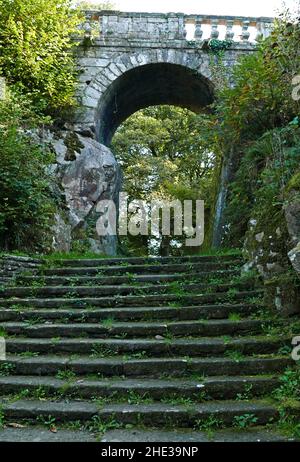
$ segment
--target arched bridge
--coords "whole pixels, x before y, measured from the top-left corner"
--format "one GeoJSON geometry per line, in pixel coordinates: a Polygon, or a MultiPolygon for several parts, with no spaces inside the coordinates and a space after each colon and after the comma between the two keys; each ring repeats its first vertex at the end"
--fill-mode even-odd
{"type": "Polygon", "coordinates": [[[138,110],[151,105],[166,104],[176,105],[199,112],[213,101],[214,88],[211,78],[211,60],[213,55],[209,52],[212,42],[226,47],[224,62],[229,69],[235,63],[240,55],[254,51],[258,35],[268,36],[273,19],[269,18],[254,18],[188,15],[173,13],[168,14],[130,13],[101,11],[87,11],[86,22],[81,26],[84,30],[84,40],[78,51],[79,67],[81,71],[78,95],[82,110],[78,117],[77,129],[81,131],[94,131],[97,139],[104,144],[109,145],[115,131],[124,120],[138,110]]]}

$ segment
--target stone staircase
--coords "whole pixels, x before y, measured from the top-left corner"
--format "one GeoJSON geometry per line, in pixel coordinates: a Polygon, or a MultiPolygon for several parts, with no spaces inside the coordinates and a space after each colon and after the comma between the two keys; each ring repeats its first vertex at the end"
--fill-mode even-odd
{"type": "Polygon", "coordinates": [[[168,441],[282,441],[287,439],[274,430],[280,413],[269,395],[279,385],[279,375],[293,362],[289,356],[282,353],[291,340],[284,335],[268,335],[266,328],[276,321],[262,316],[262,289],[251,280],[239,277],[242,263],[240,256],[220,256],[147,259],[139,258],[75,260],[61,260],[46,265],[31,274],[27,272],[18,276],[14,286],[3,287],[0,294],[0,329],[6,338],[8,358],[0,363],[1,424],[0,441],[168,441]]]}

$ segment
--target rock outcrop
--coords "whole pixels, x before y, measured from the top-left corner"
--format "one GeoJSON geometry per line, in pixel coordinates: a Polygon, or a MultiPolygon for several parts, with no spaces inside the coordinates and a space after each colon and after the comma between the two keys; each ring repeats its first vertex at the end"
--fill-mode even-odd
{"type": "Polygon", "coordinates": [[[295,192],[296,193],[292,194],[289,201],[285,207],[285,216],[288,230],[290,238],[290,242],[292,249],[288,254],[291,263],[300,277],[300,201],[299,194],[295,192]]]}
{"type": "Polygon", "coordinates": [[[55,224],[53,228],[53,247],[55,251],[67,252],[71,250],[90,251],[98,254],[115,255],[116,251],[117,240],[115,236],[99,237],[96,231],[97,214],[96,209],[100,200],[113,200],[116,204],[121,186],[121,173],[117,162],[111,150],[90,137],[85,137],[72,131],[48,132],[44,138],[44,141],[56,155],[56,163],[53,167],[53,173],[57,180],[65,202],[65,210],[55,215],[55,224]]]}

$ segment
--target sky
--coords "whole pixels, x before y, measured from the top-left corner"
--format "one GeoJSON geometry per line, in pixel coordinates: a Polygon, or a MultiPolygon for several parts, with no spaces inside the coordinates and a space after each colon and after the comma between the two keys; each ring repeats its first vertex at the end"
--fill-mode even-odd
{"type": "MultiPolygon", "coordinates": [[[[276,12],[282,9],[283,0],[253,0],[249,1],[243,0],[161,0],[114,0],[118,10],[136,12],[181,12],[189,14],[234,15],[239,16],[276,16],[276,12]]],[[[286,0],[285,3],[289,6],[299,4],[299,0],[286,0]]],[[[93,0],[94,4],[99,0],[93,0]]]]}

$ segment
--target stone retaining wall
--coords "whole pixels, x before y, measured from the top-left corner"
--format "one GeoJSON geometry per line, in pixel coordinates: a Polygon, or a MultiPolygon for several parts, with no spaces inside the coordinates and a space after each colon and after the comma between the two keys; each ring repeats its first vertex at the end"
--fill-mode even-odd
{"type": "Polygon", "coordinates": [[[40,265],[42,264],[42,260],[29,257],[17,256],[8,255],[0,256],[0,285],[9,282],[17,274],[24,271],[28,270],[33,271],[37,270],[40,265]]]}

